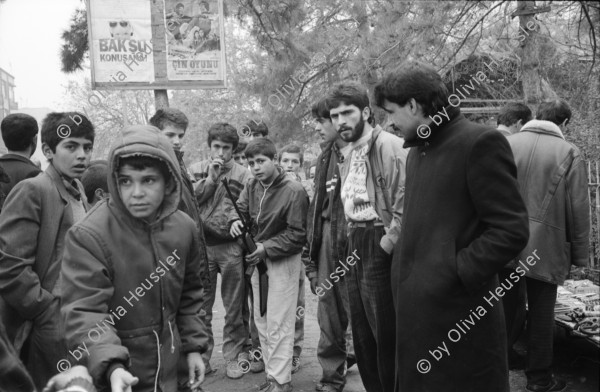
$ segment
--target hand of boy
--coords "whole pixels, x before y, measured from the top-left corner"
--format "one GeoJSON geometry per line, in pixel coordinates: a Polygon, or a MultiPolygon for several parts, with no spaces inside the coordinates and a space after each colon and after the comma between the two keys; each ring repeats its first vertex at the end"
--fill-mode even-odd
{"type": "Polygon", "coordinates": [[[209,170],[208,173],[212,181],[216,183],[218,180],[218,178],[221,173],[221,168],[223,164],[223,160],[217,158],[217,159],[212,160],[209,166],[209,170]]]}
{"type": "Polygon", "coordinates": [[[251,265],[255,265],[259,263],[261,259],[262,260],[266,258],[266,252],[263,244],[261,243],[256,243],[257,249],[252,253],[245,256],[245,260],[251,265]]]}
{"type": "Polygon", "coordinates": [[[230,229],[230,233],[234,238],[242,235],[243,231],[242,232],[243,225],[241,220],[237,220],[233,222],[230,229]]]}
{"type": "Polygon", "coordinates": [[[189,374],[189,379],[190,389],[193,391],[199,387],[204,380],[205,372],[205,366],[204,362],[200,353],[196,352],[192,352],[187,354],[187,359],[189,374]]]}
{"type": "Polygon", "coordinates": [[[126,370],[122,368],[118,368],[114,370],[110,376],[111,388],[111,392],[132,392],[132,386],[137,384],[140,380],[126,370]]]}

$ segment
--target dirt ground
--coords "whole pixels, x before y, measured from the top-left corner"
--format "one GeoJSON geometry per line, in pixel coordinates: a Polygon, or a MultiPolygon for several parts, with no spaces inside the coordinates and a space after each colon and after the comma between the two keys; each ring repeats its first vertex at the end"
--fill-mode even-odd
{"type": "MultiPolygon", "coordinates": [[[[599,391],[600,365],[600,350],[589,343],[579,338],[567,337],[562,330],[558,329],[555,343],[554,370],[556,375],[565,379],[569,383],[565,392],[595,392],[599,391]]],[[[222,354],[222,334],[224,315],[224,311],[220,295],[217,295],[214,309],[213,330],[215,337],[215,346],[210,366],[218,371],[208,376],[202,386],[205,392],[226,392],[257,391],[259,385],[265,381],[265,373],[254,374],[248,373],[238,380],[230,380],[225,375],[225,364],[222,354]]],[[[321,376],[321,369],[316,356],[316,348],[319,337],[319,332],[316,315],[317,297],[310,292],[308,280],[306,280],[305,340],[301,360],[301,368],[299,372],[292,376],[292,383],[295,392],[306,392],[313,391],[321,376]]],[[[347,382],[344,392],[365,392],[358,370],[355,365],[348,371],[347,382]]],[[[511,392],[526,392],[525,386],[526,380],[523,371],[510,371],[511,392]]],[[[220,292],[220,276],[216,293],[220,292]]]]}

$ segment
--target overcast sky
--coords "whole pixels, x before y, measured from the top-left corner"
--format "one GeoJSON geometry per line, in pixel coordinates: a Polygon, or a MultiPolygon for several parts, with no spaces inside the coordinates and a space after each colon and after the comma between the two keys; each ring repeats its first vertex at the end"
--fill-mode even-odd
{"type": "Polygon", "coordinates": [[[84,5],[80,0],[8,0],[0,6],[0,66],[15,77],[15,98],[20,107],[47,107],[51,109],[61,109],[60,103],[68,77],[60,71],[60,51],[62,31],[68,27],[70,19],[75,9],[84,5]]]}

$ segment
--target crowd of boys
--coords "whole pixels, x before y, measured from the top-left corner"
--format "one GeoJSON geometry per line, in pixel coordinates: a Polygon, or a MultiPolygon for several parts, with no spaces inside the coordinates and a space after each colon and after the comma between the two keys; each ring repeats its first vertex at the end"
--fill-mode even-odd
{"type": "Polygon", "coordinates": [[[38,126],[32,117],[15,113],[2,121],[2,136],[10,153],[0,158],[1,201],[0,226],[0,391],[198,391],[206,375],[213,372],[210,362],[215,345],[212,324],[219,272],[224,309],[223,350],[227,378],[238,379],[249,371],[267,374],[261,392],[292,392],[292,375],[299,371],[304,334],[305,276],[318,300],[319,341],[316,354],[323,373],[315,388],[319,392],[342,392],[348,370],[356,362],[366,391],[508,391],[508,367],[519,361],[512,345],[522,328],[526,291],[529,309],[529,351],[525,363],[528,391],[560,391],[566,386],[551,373],[551,327],[556,288],[567,277],[569,264],[585,265],[588,229],[585,173],[579,150],[563,139],[571,113],[564,101],[542,104],[534,121],[522,103],[507,107],[500,116],[498,130],[468,121],[448,100],[449,93],[438,74],[426,65],[408,61],[374,87],[374,103],[388,113],[388,125],[399,137],[376,126],[367,89],[355,84],[339,84],[313,104],[312,115],[322,142],[313,181],[302,180],[303,151],[291,144],[277,151],[264,122],[248,121],[247,144],[233,125],[219,121],[206,129],[210,158],[186,168],[181,150],[189,119],[179,109],[159,109],[146,125],[126,126],[105,160],[90,162],[95,136],[94,127],[81,112],[50,113],[41,127],[42,150],[50,165],[43,173],[28,160],[36,149],[38,126]],[[483,308],[485,297],[515,274],[515,261],[539,249],[542,261],[503,299],[505,306],[483,308]],[[459,322],[469,331],[452,345],[452,357],[443,358],[439,345],[459,322]],[[430,117],[443,112],[447,121],[432,123],[430,117]],[[57,132],[63,124],[70,124],[70,135],[57,132]],[[264,266],[268,280],[260,278],[264,266]]]}

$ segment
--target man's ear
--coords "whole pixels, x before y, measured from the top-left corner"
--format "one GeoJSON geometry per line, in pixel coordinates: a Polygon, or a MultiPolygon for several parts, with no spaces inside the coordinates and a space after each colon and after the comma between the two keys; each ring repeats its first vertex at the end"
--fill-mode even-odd
{"type": "Polygon", "coordinates": [[[273,159],[274,162],[275,160],[275,163],[279,163],[279,156],[276,152],[273,159]]]}
{"type": "Polygon", "coordinates": [[[410,106],[409,107],[412,115],[417,115],[421,112],[421,108],[417,101],[414,98],[410,98],[408,102],[410,106]]]}
{"type": "Polygon", "coordinates": [[[569,119],[565,119],[561,124],[560,127],[562,131],[563,129],[563,132],[567,130],[567,126],[569,121],[569,119]]]}
{"type": "Polygon", "coordinates": [[[362,115],[363,121],[367,122],[371,114],[371,109],[369,106],[365,106],[367,107],[363,108],[361,115],[362,115]]]}
{"type": "Polygon", "coordinates": [[[47,143],[43,143],[42,146],[42,151],[47,160],[50,161],[52,160],[54,154],[50,148],[47,143]]]}

